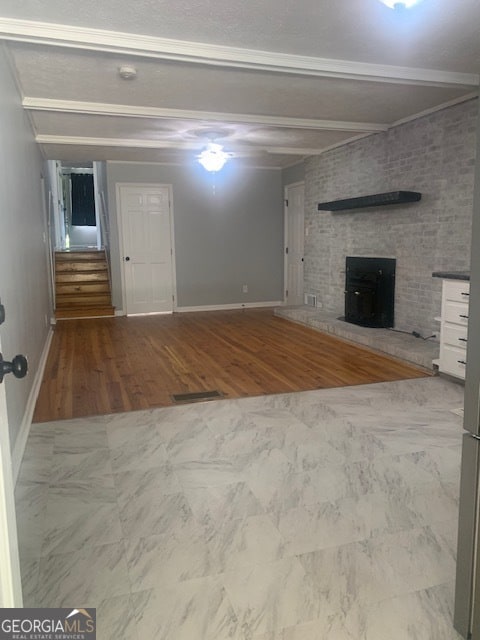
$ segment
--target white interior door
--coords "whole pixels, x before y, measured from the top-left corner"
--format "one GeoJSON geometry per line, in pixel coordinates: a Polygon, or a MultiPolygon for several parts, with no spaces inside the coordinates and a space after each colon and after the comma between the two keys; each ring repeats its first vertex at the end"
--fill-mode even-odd
{"type": "Polygon", "coordinates": [[[123,252],[123,268],[126,310],[127,315],[154,313],[167,313],[173,311],[173,267],[171,203],[170,186],[140,185],[118,185],[123,252]]]}
{"type": "Polygon", "coordinates": [[[287,186],[285,192],[285,215],[286,219],[285,228],[285,255],[286,293],[285,300],[288,305],[302,305],[304,292],[304,183],[287,186]]]}
{"type": "MultiPolygon", "coordinates": [[[[5,381],[0,386],[0,608],[22,607],[22,596],[18,548],[13,484],[8,420],[5,390],[5,381]]],[[[0,354],[2,352],[0,339],[0,354]]]]}

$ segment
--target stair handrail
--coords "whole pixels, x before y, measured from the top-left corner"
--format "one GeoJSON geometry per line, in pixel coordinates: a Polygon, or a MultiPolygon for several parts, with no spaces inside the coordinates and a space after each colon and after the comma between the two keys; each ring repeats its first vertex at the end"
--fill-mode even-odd
{"type": "Polygon", "coordinates": [[[56,297],[55,274],[55,246],[52,240],[52,229],[55,223],[53,216],[54,209],[53,204],[53,193],[49,188],[48,193],[47,222],[47,239],[49,251],[49,264],[50,270],[51,292],[53,309],[56,310],[56,297]]]}
{"type": "Polygon", "coordinates": [[[104,191],[99,189],[100,202],[101,206],[100,207],[99,217],[102,241],[105,252],[109,285],[111,290],[112,286],[111,277],[110,252],[109,231],[109,220],[107,215],[108,211],[106,204],[104,191]]]}

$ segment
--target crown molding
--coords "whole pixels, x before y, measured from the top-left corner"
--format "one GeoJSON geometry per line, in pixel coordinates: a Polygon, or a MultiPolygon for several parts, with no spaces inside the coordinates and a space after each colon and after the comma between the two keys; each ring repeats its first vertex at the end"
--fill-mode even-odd
{"type": "Polygon", "coordinates": [[[319,130],[331,130],[365,132],[385,131],[389,125],[382,123],[371,123],[298,118],[262,115],[226,113],[137,106],[62,100],[43,98],[25,97],[22,102],[23,107],[30,111],[42,111],[98,115],[104,115],[124,117],[191,120],[196,121],[200,120],[227,123],[250,124],[319,130]]]}
{"type": "Polygon", "coordinates": [[[348,61],[314,57],[193,42],[135,34],[52,23],[14,19],[0,17],[0,37],[5,40],[96,51],[101,51],[126,55],[228,67],[337,78],[369,80],[380,82],[442,86],[479,86],[480,75],[476,74],[348,61]]]}
{"type": "Polygon", "coordinates": [[[406,117],[398,120],[392,123],[391,127],[395,127],[432,114],[442,110],[474,99],[478,99],[479,95],[478,91],[476,91],[446,102],[436,106],[406,117]]]}

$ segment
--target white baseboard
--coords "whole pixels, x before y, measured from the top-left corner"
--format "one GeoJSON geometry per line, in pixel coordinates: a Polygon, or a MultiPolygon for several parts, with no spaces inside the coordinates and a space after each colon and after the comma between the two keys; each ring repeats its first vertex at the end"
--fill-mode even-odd
{"type": "Polygon", "coordinates": [[[209,305],[185,307],[177,307],[173,310],[176,312],[185,312],[206,311],[227,310],[231,310],[247,308],[259,308],[283,306],[284,305],[283,301],[270,301],[266,302],[253,302],[239,303],[216,305],[209,305]]]}
{"type": "Polygon", "coordinates": [[[26,407],[18,435],[16,439],[14,449],[12,455],[12,464],[13,482],[16,484],[27,441],[31,426],[34,411],[44,373],[50,347],[53,336],[53,331],[51,328],[48,333],[31,389],[27,402],[26,407]]]}
{"type": "MultiPolygon", "coordinates": [[[[217,305],[184,306],[174,308],[172,312],[187,312],[204,311],[227,310],[232,310],[246,308],[262,308],[284,306],[286,302],[282,301],[270,301],[266,302],[259,302],[237,303],[217,305]]],[[[125,311],[116,309],[115,314],[116,317],[122,316],[126,316],[125,311]]],[[[162,315],[160,314],[132,314],[133,316],[150,315],[162,315]]]]}

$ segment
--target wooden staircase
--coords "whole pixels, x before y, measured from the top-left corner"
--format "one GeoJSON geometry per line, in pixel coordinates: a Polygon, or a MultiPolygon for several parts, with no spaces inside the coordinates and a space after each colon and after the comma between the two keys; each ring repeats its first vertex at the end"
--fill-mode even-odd
{"type": "Polygon", "coordinates": [[[55,252],[55,273],[56,307],[55,315],[57,319],[114,316],[114,308],[111,303],[111,294],[108,273],[107,259],[104,250],[55,252]]]}

